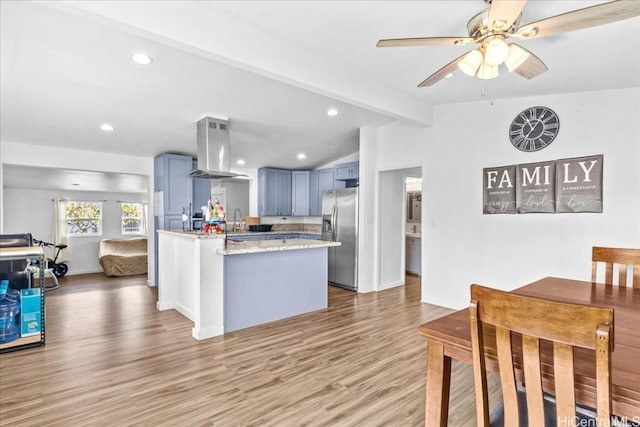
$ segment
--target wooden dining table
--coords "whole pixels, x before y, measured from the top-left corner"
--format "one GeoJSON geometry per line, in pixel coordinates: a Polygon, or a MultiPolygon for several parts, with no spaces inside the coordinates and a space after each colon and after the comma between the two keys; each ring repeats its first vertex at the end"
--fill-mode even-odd
{"type": "MultiPolygon", "coordinates": [[[[612,413],[635,422],[640,422],[640,289],[604,285],[581,281],[551,277],[547,277],[512,291],[516,294],[548,299],[556,301],[614,308],[614,347],[612,355],[612,413]]],[[[472,364],[472,354],[469,313],[467,308],[418,326],[419,334],[427,340],[426,404],[425,411],[425,426],[446,426],[448,422],[449,391],[451,380],[451,360],[455,359],[472,364]]],[[[595,359],[593,351],[578,349],[574,352],[576,378],[575,385],[576,401],[595,408],[595,359]]],[[[553,378],[551,345],[541,345],[541,354],[544,390],[553,393],[553,378]]],[[[485,353],[487,357],[487,370],[498,372],[495,344],[495,329],[485,328],[485,353]]],[[[517,377],[522,380],[521,365],[516,357],[514,362],[517,377]]],[[[573,320],[567,319],[568,324],[573,320]]],[[[470,393],[476,392],[471,388],[470,393]]]]}

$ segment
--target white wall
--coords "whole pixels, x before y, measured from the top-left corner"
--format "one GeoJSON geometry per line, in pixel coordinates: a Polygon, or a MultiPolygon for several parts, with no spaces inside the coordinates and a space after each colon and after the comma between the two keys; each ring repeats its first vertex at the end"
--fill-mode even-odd
{"type": "MultiPolygon", "coordinates": [[[[52,230],[53,198],[60,198],[69,200],[92,201],[98,201],[102,203],[103,215],[103,231],[101,236],[69,236],[68,240],[70,261],[68,275],[102,272],[98,259],[99,243],[101,239],[112,238],[127,238],[138,237],[134,235],[121,235],[121,214],[119,201],[130,202],[147,202],[147,195],[136,193],[119,193],[40,190],[12,188],[4,188],[5,203],[7,208],[5,218],[5,233],[32,233],[35,239],[52,242],[52,230]]],[[[50,252],[48,256],[53,257],[54,253],[50,252]]]]}
{"type": "MultiPolygon", "coordinates": [[[[384,171],[403,170],[422,167],[424,163],[424,152],[430,129],[400,122],[395,122],[380,128],[367,126],[360,129],[360,201],[359,224],[359,292],[368,292],[382,289],[388,283],[385,277],[384,285],[380,278],[381,252],[381,234],[386,232],[378,215],[385,200],[380,197],[380,176],[384,171]]],[[[403,197],[403,189],[398,192],[403,197]]],[[[399,217],[403,221],[402,212],[399,217]]],[[[405,251],[403,246],[399,250],[405,251]]],[[[400,265],[397,271],[401,271],[400,265]]]]}
{"type": "MultiPolygon", "coordinates": [[[[0,144],[0,161],[5,164],[22,165],[57,168],[98,171],[144,175],[148,177],[149,187],[146,199],[152,201],[153,187],[153,158],[139,157],[120,154],[104,153],[47,146],[41,146],[22,144],[3,141],[0,144]]],[[[153,216],[153,210],[150,206],[148,221],[149,226],[148,235],[148,253],[153,254],[155,234],[153,216]]],[[[6,201],[6,188],[3,200],[3,217],[8,216],[13,209],[6,201]]],[[[151,255],[148,260],[148,266],[149,282],[154,283],[152,279],[154,268],[154,259],[151,255]]],[[[8,233],[6,220],[3,218],[3,232],[8,233]]],[[[48,220],[48,228],[52,226],[48,220]]],[[[70,270],[73,264],[69,263],[70,270]]],[[[49,200],[54,197],[50,195],[49,200]]]]}
{"type": "Polygon", "coordinates": [[[405,280],[405,225],[405,193],[404,188],[405,170],[383,171],[379,177],[380,218],[379,239],[379,272],[380,282],[377,290],[385,289],[404,284],[405,280]]]}
{"type": "Polygon", "coordinates": [[[496,100],[493,106],[486,102],[441,106],[437,108],[434,119],[433,138],[427,149],[423,191],[426,196],[422,234],[427,236],[423,258],[428,275],[423,283],[423,300],[457,309],[468,305],[468,286],[474,282],[509,290],[546,276],[556,276],[590,280],[591,247],[596,245],[640,248],[640,89],[634,89],[536,97],[508,100],[496,100]],[[503,215],[482,215],[482,168],[487,167],[576,157],[604,153],[603,213],[503,215]],[[560,117],[560,130],[556,139],[547,149],[534,153],[524,153],[513,148],[507,137],[508,126],[518,112],[535,105],[549,106],[560,117]]]}
{"type": "Polygon", "coordinates": [[[593,245],[640,247],[640,96],[640,88],[621,90],[547,96],[495,101],[493,107],[486,101],[473,103],[438,106],[435,111],[433,128],[420,128],[399,122],[377,129],[368,128],[361,132],[361,173],[368,181],[361,180],[360,290],[375,290],[379,283],[375,262],[380,238],[377,234],[378,218],[372,216],[381,201],[372,201],[380,187],[373,172],[407,167],[417,162],[423,166],[422,275],[422,301],[453,308],[462,308],[468,305],[468,289],[472,282],[509,290],[546,276],[555,276],[590,280],[590,250],[593,245]],[[482,168],[487,167],[575,157],[593,154],[604,154],[603,213],[564,214],[482,215],[482,168]],[[559,135],[549,147],[537,153],[524,153],[515,149],[508,140],[508,127],[515,115],[526,108],[535,105],[549,106],[559,115],[561,122],[559,135]]]}

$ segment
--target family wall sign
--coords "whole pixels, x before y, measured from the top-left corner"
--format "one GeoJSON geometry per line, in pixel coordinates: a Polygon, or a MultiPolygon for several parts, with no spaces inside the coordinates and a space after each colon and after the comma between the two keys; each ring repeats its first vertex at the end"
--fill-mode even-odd
{"type": "Polygon", "coordinates": [[[590,156],[533,163],[483,168],[483,214],[563,213],[593,212],[602,213],[602,196],[603,154],[590,156]]]}

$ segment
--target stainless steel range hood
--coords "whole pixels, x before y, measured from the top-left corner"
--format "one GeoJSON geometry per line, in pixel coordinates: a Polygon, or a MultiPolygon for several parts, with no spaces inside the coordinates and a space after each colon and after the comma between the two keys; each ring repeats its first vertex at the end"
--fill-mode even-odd
{"type": "Polygon", "coordinates": [[[247,176],[230,172],[230,140],[228,124],[227,120],[205,117],[197,122],[197,169],[190,172],[189,175],[191,178],[214,179],[237,178],[235,177],[247,176]]]}

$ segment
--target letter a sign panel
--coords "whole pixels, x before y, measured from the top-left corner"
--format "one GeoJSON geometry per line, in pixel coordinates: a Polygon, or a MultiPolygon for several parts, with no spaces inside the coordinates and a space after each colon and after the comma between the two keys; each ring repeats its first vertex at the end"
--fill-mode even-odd
{"type": "Polygon", "coordinates": [[[594,155],[585,157],[566,159],[561,159],[556,161],[556,181],[557,213],[592,212],[601,213],[603,210],[602,193],[603,173],[603,155],[594,155]]]}

